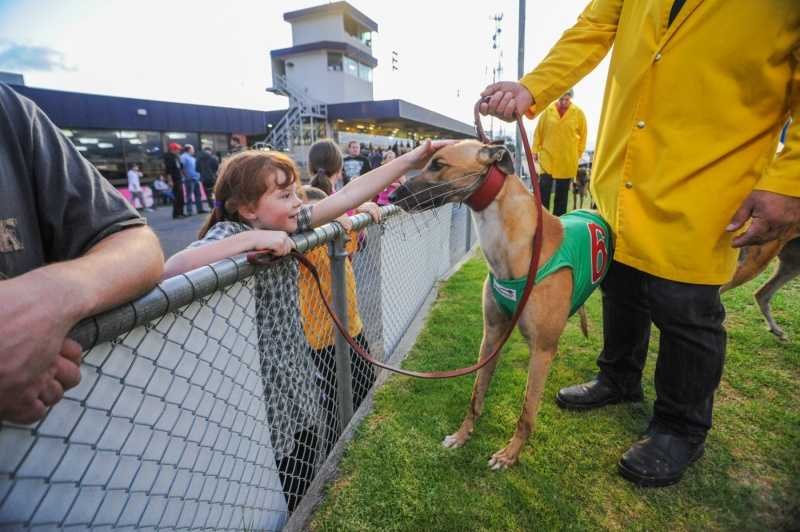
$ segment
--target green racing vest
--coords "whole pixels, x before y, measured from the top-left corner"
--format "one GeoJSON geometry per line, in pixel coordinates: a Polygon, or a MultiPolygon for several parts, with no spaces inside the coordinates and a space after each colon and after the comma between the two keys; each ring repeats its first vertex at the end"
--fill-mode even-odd
{"type": "MultiPolygon", "coordinates": [[[[561,246],[547,262],[538,269],[536,279],[537,284],[553,273],[563,268],[570,268],[572,272],[573,287],[570,311],[570,316],[575,313],[602,281],[606,274],[611,263],[613,251],[612,238],[609,226],[596,211],[576,210],[563,215],[559,219],[564,229],[564,236],[561,246]]],[[[527,281],[527,276],[516,279],[498,279],[490,272],[489,281],[494,297],[500,308],[510,316],[514,313],[527,281]]]]}

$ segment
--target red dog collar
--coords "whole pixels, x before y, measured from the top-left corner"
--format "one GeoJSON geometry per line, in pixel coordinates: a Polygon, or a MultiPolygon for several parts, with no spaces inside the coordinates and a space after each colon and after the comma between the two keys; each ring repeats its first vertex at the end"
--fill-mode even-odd
{"type": "Polygon", "coordinates": [[[499,193],[503,186],[506,175],[496,164],[492,164],[489,169],[480,187],[467,198],[465,202],[472,210],[478,212],[483,210],[491,204],[499,193]]]}

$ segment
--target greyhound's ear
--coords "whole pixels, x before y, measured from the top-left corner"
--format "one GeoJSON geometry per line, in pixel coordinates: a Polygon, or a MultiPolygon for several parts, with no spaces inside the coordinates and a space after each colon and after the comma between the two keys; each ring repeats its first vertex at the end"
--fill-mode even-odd
{"type": "Polygon", "coordinates": [[[486,146],[480,149],[478,153],[478,161],[486,165],[497,164],[500,169],[506,174],[510,175],[515,173],[514,164],[511,154],[505,146],[499,145],[495,146],[486,146]]]}

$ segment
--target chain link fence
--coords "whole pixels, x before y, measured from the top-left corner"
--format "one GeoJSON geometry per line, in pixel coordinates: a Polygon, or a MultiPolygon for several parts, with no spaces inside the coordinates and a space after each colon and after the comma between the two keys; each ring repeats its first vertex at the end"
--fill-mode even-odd
{"type": "MultiPolygon", "coordinates": [[[[0,529],[27,530],[133,529],[250,530],[280,530],[376,378],[376,370],[353,353],[335,329],[307,272],[290,257],[263,269],[249,265],[244,257],[234,257],[167,280],[138,300],[80,323],[70,334],[85,347],[80,382],[42,421],[29,427],[0,422],[0,529]],[[275,297],[272,288],[279,282],[296,283],[297,300],[275,297]]],[[[467,208],[449,205],[430,212],[409,216],[395,207],[384,207],[384,223],[374,226],[366,214],[353,217],[354,230],[347,233],[336,223],[295,237],[296,247],[317,265],[326,292],[352,336],[376,358],[388,360],[436,281],[473,246],[475,238],[467,208]]]]}

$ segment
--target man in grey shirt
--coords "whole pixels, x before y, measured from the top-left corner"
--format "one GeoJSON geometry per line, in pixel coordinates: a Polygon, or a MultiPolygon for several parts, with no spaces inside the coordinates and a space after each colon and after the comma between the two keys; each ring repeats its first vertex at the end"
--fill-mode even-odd
{"type": "Polygon", "coordinates": [[[0,419],[27,424],[42,418],[47,408],[61,399],[65,390],[79,383],[81,346],[66,337],[72,327],[82,319],[130,300],[155,285],[163,270],[163,256],[157,239],[143,219],[81,154],[37,106],[5,85],[0,84],[0,269],[0,419]]]}

